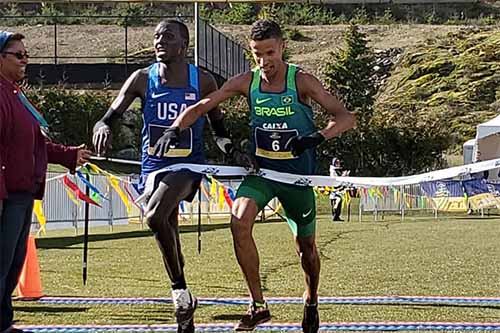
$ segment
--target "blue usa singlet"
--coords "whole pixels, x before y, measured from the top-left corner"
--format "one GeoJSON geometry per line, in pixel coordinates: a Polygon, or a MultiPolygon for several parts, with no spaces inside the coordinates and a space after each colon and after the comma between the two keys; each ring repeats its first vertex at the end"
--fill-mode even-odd
{"type": "Polygon", "coordinates": [[[189,128],[181,132],[180,141],[176,148],[171,148],[165,156],[160,158],[153,155],[153,148],[158,139],[162,136],[165,129],[169,128],[180,114],[189,106],[196,103],[200,98],[199,79],[197,67],[189,63],[189,85],[183,88],[173,88],[162,85],[159,73],[159,62],[149,66],[148,83],[145,99],[143,103],[143,117],[144,125],[142,131],[142,163],[141,180],[139,186],[139,190],[143,190],[146,178],[149,173],[176,163],[193,163],[200,164],[204,163],[203,144],[203,131],[205,118],[201,117],[189,128]]]}

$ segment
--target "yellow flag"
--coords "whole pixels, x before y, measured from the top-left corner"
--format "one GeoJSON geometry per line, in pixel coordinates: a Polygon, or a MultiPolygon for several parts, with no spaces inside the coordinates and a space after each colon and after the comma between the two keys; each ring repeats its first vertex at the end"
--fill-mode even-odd
{"type": "Polygon", "coordinates": [[[351,200],[351,196],[349,191],[345,191],[345,195],[344,193],[346,203],[347,205],[349,204],[351,200]]]}
{"type": "Polygon", "coordinates": [[[224,190],[223,186],[219,186],[218,204],[219,210],[222,210],[224,206],[225,199],[224,194],[224,190]]]}
{"type": "Polygon", "coordinates": [[[404,207],[411,208],[410,198],[408,194],[405,193],[404,196],[404,203],[406,206],[404,207]]]}
{"type": "Polygon", "coordinates": [[[215,197],[217,194],[217,185],[215,180],[212,176],[211,181],[211,188],[210,193],[212,197],[215,197]]]}
{"type": "Polygon", "coordinates": [[[97,165],[90,163],[85,164],[95,173],[98,174],[102,172],[104,170],[100,169],[97,165]]]}
{"type": "Polygon", "coordinates": [[[130,203],[127,196],[122,190],[120,187],[119,183],[119,179],[112,175],[106,175],[109,181],[111,186],[113,187],[120,197],[126,208],[128,213],[130,213],[130,203]]]}
{"type": "Polygon", "coordinates": [[[351,200],[351,197],[349,191],[344,191],[343,198],[343,208],[346,209],[347,209],[349,204],[351,200]]]}
{"type": "Polygon", "coordinates": [[[77,200],[76,199],[74,193],[65,186],[64,187],[69,198],[75,205],[80,206],[80,202],[77,200]]]}
{"type": "Polygon", "coordinates": [[[280,201],[278,201],[278,203],[276,207],[272,213],[270,214],[273,215],[277,214],[282,207],[282,205],[280,201]]]}
{"type": "Polygon", "coordinates": [[[40,229],[37,234],[37,235],[41,232],[43,232],[45,235],[45,231],[46,219],[43,212],[42,201],[40,200],[35,200],[34,202],[33,211],[40,225],[40,229]]]}

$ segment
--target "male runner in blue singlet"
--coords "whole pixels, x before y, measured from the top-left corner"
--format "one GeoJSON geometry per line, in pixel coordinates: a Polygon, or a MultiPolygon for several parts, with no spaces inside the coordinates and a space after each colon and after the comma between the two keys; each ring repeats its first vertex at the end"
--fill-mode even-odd
{"type": "MultiPolygon", "coordinates": [[[[204,164],[203,139],[204,117],[199,118],[190,129],[177,133],[179,137],[178,143],[172,147],[163,139],[163,133],[170,129],[173,122],[186,108],[217,89],[216,82],[211,74],[187,63],[185,54],[189,44],[189,33],[187,27],[179,21],[168,20],[162,22],[156,27],[154,35],[154,46],[157,62],[148,67],[136,71],[127,80],[106,114],[94,126],[93,142],[98,154],[104,154],[111,140],[110,123],[124,112],[138,96],[141,100],[144,124],[142,132],[142,168],[139,189],[143,191],[148,174],[152,172],[176,163],[204,164]]],[[[184,263],[178,231],[178,207],[181,200],[191,201],[199,187],[201,175],[188,170],[166,173],[155,185],[155,189],[148,201],[145,216],[148,224],[155,236],[160,249],[167,272],[172,284],[172,295],[179,332],[194,332],[193,315],[197,305],[197,300],[187,287],[183,269],[184,263]]],[[[216,142],[224,152],[230,153],[235,152],[222,122],[222,112],[215,106],[208,114],[209,120],[216,137],[216,142]]]]}
{"type": "MultiPolygon", "coordinates": [[[[254,70],[236,76],[230,79],[219,89],[186,110],[173,124],[170,130],[163,134],[168,143],[179,141],[179,131],[195,124],[202,115],[233,96],[247,96],[250,111],[250,125],[252,129],[252,152],[257,161],[259,167],[293,174],[308,175],[315,173],[315,148],[324,141],[339,135],[355,125],[355,119],[335,97],[327,91],[317,78],[294,65],[283,61],[284,40],[280,26],[271,20],[258,20],[252,27],[250,39],[250,49],[258,67],[254,70]],[[315,125],[311,103],[312,99],[333,117],[324,129],[318,130],[315,125]]],[[[243,316],[236,327],[237,331],[251,331],[259,324],[270,320],[271,316],[263,297],[259,273],[259,258],[252,231],[256,216],[273,197],[277,197],[282,204],[295,239],[297,253],[300,257],[305,276],[304,309],[302,328],[305,333],[316,333],[319,328],[318,299],[317,291],[319,282],[320,262],[315,241],[316,211],[313,187],[287,184],[250,174],[244,180],[238,190],[232,209],[231,228],[236,256],[248,286],[252,299],[248,312],[243,316]]]]}

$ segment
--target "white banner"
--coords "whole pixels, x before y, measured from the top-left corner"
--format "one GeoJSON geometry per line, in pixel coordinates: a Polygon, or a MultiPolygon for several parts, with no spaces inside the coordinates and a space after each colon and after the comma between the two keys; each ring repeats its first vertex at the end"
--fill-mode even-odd
{"type": "Polygon", "coordinates": [[[500,159],[486,161],[444,169],[411,176],[395,177],[338,177],[290,174],[266,169],[261,169],[256,173],[250,173],[248,169],[240,167],[217,165],[183,164],[175,164],[165,168],[156,171],[150,174],[147,179],[144,194],[137,198],[136,202],[140,203],[152,193],[156,177],[166,172],[171,172],[186,169],[207,175],[223,177],[236,176],[243,176],[251,174],[284,183],[302,186],[329,186],[350,185],[358,187],[393,186],[408,185],[469,175],[475,173],[500,167],[500,159]]]}

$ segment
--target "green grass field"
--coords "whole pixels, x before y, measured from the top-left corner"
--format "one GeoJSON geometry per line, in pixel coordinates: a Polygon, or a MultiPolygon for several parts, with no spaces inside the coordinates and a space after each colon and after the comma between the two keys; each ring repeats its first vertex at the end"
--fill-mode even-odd
{"type": "MultiPolygon", "coordinates": [[[[486,218],[446,217],[438,220],[415,216],[401,222],[398,216],[386,216],[383,222],[368,222],[332,223],[326,215],[319,219],[317,241],[322,263],[320,296],[428,295],[437,296],[500,296],[500,252],[499,248],[500,222],[498,216],[486,218]]],[[[118,297],[170,297],[169,283],[154,239],[148,230],[141,230],[140,224],[113,228],[113,233],[107,228],[91,229],[89,248],[89,274],[87,286],[82,285],[81,269],[83,244],[81,236],[74,236],[74,231],[49,231],[46,236],[37,239],[37,243],[44,293],[48,295],[118,297]]],[[[197,225],[182,225],[181,234],[186,261],[186,272],[188,283],[194,294],[203,297],[246,297],[247,291],[233,253],[231,235],[227,221],[203,226],[201,255],[197,253],[197,225]]],[[[15,307],[18,324],[28,325],[41,324],[174,324],[172,305],[50,305],[16,301],[15,307]]],[[[320,314],[322,322],[353,321],[451,321],[496,322],[500,321],[500,305],[329,305],[320,305],[320,314]]],[[[260,251],[262,283],[267,296],[301,296],[303,292],[303,280],[299,260],[294,251],[292,236],[285,222],[276,220],[256,224],[254,234],[260,251]]],[[[196,313],[196,323],[236,322],[245,310],[246,306],[201,306],[196,313]]],[[[300,322],[302,314],[301,305],[270,305],[274,322],[300,322]]]]}

